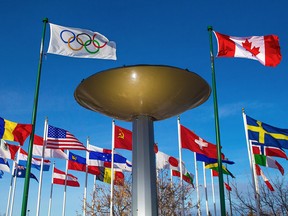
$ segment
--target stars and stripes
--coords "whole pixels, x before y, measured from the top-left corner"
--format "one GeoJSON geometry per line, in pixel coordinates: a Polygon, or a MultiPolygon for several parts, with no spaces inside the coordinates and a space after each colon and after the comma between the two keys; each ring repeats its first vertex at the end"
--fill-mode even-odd
{"type": "Polygon", "coordinates": [[[82,150],[86,150],[85,146],[72,134],[70,132],[60,128],[54,127],[50,125],[48,127],[47,143],[46,148],[57,149],[69,149],[82,150]]]}

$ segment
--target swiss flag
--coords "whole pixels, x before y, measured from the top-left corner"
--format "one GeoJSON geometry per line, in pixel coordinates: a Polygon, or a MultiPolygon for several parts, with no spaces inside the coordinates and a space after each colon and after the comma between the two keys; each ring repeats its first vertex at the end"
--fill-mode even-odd
{"type": "Polygon", "coordinates": [[[262,64],[266,66],[270,66],[274,67],[278,65],[282,58],[280,50],[279,40],[278,36],[274,35],[259,36],[239,37],[230,36],[219,33],[214,31],[214,33],[217,39],[218,46],[218,50],[217,57],[236,57],[253,59],[258,61],[262,64]]]}
{"type": "Polygon", "coordinates": [[[180,129],[181,141],[182,148],[188,149],[194,152],[205,155],[210,158],[216,158],[217,160],[217,148],[215,144],[212,144],[203,139],[195,134],[184,126],[180,125],[180,129]]]}

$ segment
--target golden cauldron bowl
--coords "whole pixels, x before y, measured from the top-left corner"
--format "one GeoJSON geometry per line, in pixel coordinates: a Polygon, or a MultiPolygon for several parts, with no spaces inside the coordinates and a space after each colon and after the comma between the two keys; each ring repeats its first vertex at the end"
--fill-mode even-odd
{"type": "Polygon", "coordinates": [[[76,89],[74,93],[74,97],[79,104],[86,108],[120,120],[128,121],[132,121],[138,116],[151,116],[155,121],[165,119],[173,116],[178,115],[187,110],[198,106],[205,102],[210,97],[211,89],[207,82],[197,74],[193,72],[175,67],[162,65],[134,65],[132,66],[126,66],[105,70],[94,74],[81,82],[76,89]]]}

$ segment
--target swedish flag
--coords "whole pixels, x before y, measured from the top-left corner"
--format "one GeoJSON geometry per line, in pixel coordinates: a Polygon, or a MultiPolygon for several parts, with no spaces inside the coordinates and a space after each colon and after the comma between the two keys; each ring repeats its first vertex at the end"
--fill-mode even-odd
{"type": "Polygon", "coordinates": [[[254,119],[246,115],[247,125],[248,134],[249,140],[252,140],[257,142],[266,146],[271,146],[288,149],[288,129],[283,129],[277,128],[262,122],[254,119]]]}

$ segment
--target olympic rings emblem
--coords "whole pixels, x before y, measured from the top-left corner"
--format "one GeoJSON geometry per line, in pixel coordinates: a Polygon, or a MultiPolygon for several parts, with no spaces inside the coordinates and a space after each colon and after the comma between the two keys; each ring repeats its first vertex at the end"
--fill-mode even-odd
{"type": "Polygon", "coordinates": [[[94,34],[92,38],[88,33],[80,33],[76,35],[75,34],[75,33],[69,30],[62,30],[60,34],[60,37],[63,42],[67,44],[70,49],[74,51],[79,51],[83,49],[84,48],[90,54],[96,54],[100,49],[104,48],[107,44],[107,42],[106,42],[101,45],[100,46],[100,42],[97,40],[96,39],[97,34],[94,34]],[[67,41],[63,37],[63,33],[65,33],[66,32],[71,34],[67,41]],[[90,49],[94,47],[95,49],[95,51],[89,50],[88,47],[91,44],[90,49]],[[74,41],[77,45],[73,47],[72,48],[72,43],[74,43],[74,41]],[[84,39],[87,38],[86,40],[84,39]]]}

